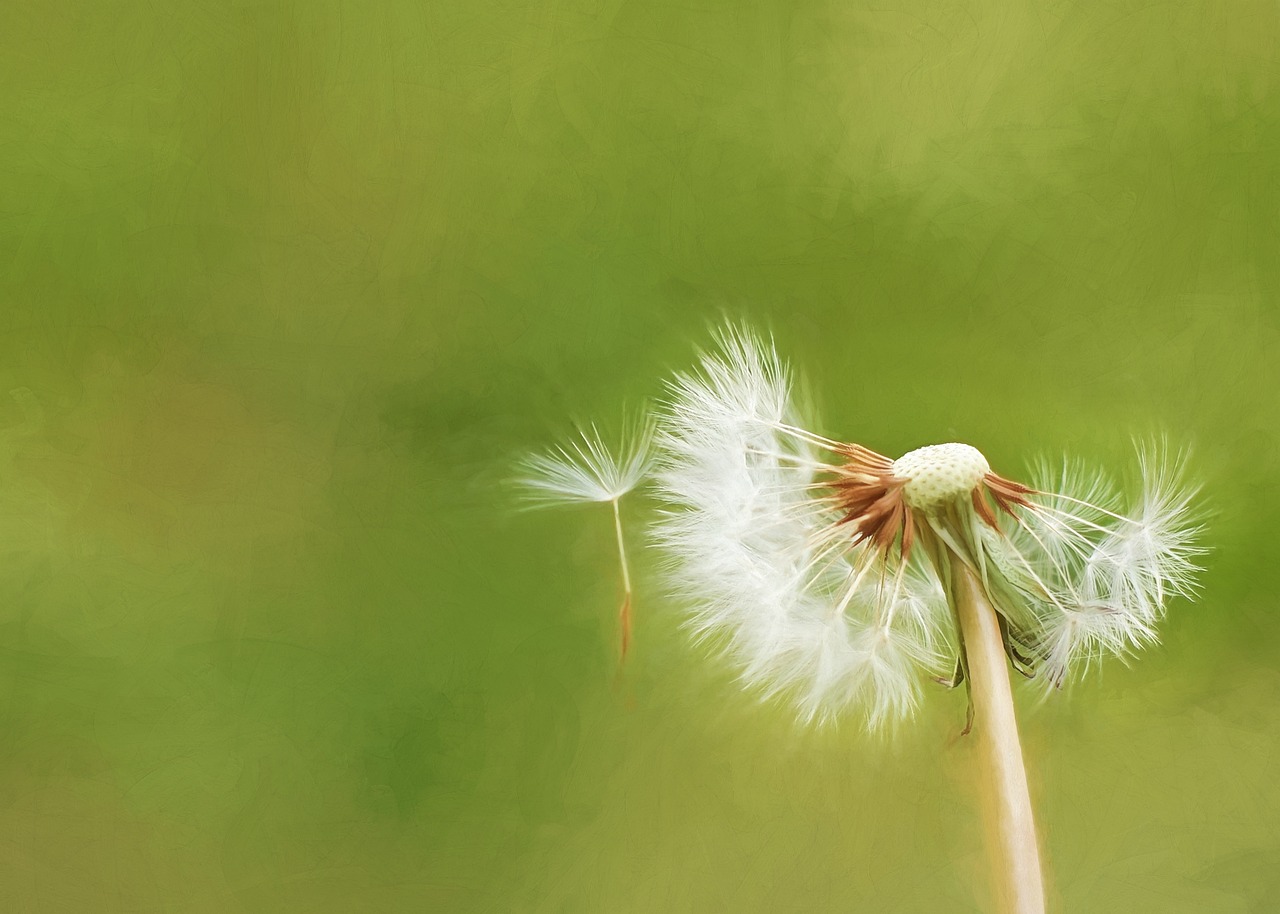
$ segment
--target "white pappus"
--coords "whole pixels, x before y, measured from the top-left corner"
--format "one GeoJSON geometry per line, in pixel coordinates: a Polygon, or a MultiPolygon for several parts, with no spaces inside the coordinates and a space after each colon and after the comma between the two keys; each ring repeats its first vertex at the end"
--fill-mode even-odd
{"type": "MultiPolygon", "coordinates": [[[[792,377],[772,345],[747,329],[727,328],[694,370],[670,380],[666,401],[657,412],[655,479],[663,507],[650,526],[653,540],[663,552],[670,581],[697,638],[721,651],[753,692],[787,699],[805,721],[830,721],[854,713],[872,730],[911,714],[930,673],[955,686],[965,677],[965,653],[947,597],[957,562],[970,570],[997,612],[1008,658],[1015,668],[1053,688],[1104,654],[1127,655],[1152,641],[1170,598],[1194,593],[1199,553],[1194,487],[1185,484],[1185,461],[1160,445],[1139,450],[1140,491],[1127,502],[1113,483],[1072,463],[1037,467],[1027,486],[994,473],[981,453],[965,443],[924,446],[893,460],[863,446],[819,436],[794,404],[792,377]]],[[[574,449],[525,463],[525,482],[532,492],[565,500],[587,498],[614,503],[641,479],[649,465],[644,436],[616,461],[597,437],[574,449]]]]}

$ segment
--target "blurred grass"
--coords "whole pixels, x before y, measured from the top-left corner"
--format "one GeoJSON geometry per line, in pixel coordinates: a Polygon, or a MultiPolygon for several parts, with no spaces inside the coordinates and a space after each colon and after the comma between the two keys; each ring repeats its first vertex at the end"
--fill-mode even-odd
{"type": "Polygon", "coordinates": [[[984,889],[957,695],[934,695],[920,722],[884,748],[849,732],[799,734],[781,710],[757,707],[687,648],[651,574],[641,576],[636,652],[620,687],[612,686],[614,585],[606,516],[512,514],[500,484],[513,454],[548,441],[576,416],[609,419],[655,393],[724,312],[770,327],[816,391],[828,431],[892,452],[954,436],[977,444],[1010,474],[1036,453],[1071,452],[1124,467],[1131,435],[1163,430],[1196,448],[1215,546],[1200,603],[1174,606],[1164,646],[1022,716],[1060,911],[1267,911],[1280,907],[1278,569],[1266,540],[1278,518],[1280,131],[1277,9],[1271,3],[921,4],[751,3],[146,3],[109,3],[15,4],[0,11],[0,810],[0,898],[10,911],[978,911],[984,889]]]}

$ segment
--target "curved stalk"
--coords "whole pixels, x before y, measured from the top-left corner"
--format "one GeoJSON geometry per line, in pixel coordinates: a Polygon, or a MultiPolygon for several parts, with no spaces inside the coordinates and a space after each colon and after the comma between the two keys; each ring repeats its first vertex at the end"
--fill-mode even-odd
{"type": "Polygon", "coordinates": [[[1001,910],[1013,914],[1043,914],[1045,907],[1041,864],[1028,785],[1019,738],[1005,653],[997,615],[972,571],[957,559],[951,563],[951,596],[962,635],[974,728],[986,774],[984,816],[995,872],[995,887],[1001,910]]]}

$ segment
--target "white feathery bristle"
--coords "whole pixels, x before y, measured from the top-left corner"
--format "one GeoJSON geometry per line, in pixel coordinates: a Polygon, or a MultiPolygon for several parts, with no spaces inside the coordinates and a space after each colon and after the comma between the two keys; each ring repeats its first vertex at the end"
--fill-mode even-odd
{"type": "Polygon", "coordinates": [[[1036,509],[1022,515],[1023,526],[1011,540],[1048,593],[1038,595],[1039,622],[1038,647],[1047,668],[1046,684],[1055,686],[1088,667],[1104,653],[1124,657],[1158,640],[1157,626],[1171,597],[1192,595],[1202,549],[1196,544],[1201,529],[1191,506],[1197,489],[1184,483],[1184,460],[1160,446],[1140,450],[1138,464],[1143,487],[1136,501],[1124,513],[1113,485],[1099,474],[1090,474],[1066,463],[1056,479],[1041,470],[1037,483],[1044,496],[1036,499],[1036,509]]]}
{"type": "Polygon", "coordinates": [[[837,518],[815,495],[812,485],[820,468],[816,436],[803,431],[791,405],[789,376],[772,347],[746,331],[729,329],[720,335],[718,353],[703,356],[698,373],[677,377],[671,384],[672,398],[659,425],[660,485],[676,509],[662,517],[655,534],[669,556],[674,587],[690,606],[692,630],[719,645],[737,668],[744,684],[767,696],[786,696],[805,720],[829,721],[856,709],[870,729],[909,714],[916,704],[918,667],[929,664],[946,638],[938,633],[939,621],[949,619],[940,588],[922,573],[907,573],[888,579],[877,570],[862,575],[872,557],[843,530],[838,545],[830,536],[837,518]]]}
{"type": "Polygon", "coordinates": [[[1038,644],[1045,674],[1041,681],[1043,689],[1059,687],[1070,678],[1084,673],[1105,654],[1125,656],[1142,644],[1155,640],[1155,632],[1105,605],[1065,604],[1062,609],[1046,616],[1042,623],[1038,644]]]}
{"type": "Polygon", "coordinates": [[[1030,489],[992,473],[986,458],[970,445],[954,442],[915,449],[894,461],[856,445],[841,444],[808,431],[793,402],[791,377],[772,346],[746,329],[728,327],[695,371],[674,378],[657,425],[643,424],[614,453],[593,427],[569,445],[524,460],[520,478],[530,500],[542,503],[612,502],[627,613],[631,587],[618,500],[647,477],[652,450],[658,454],[657,481],[668,504],[653,527],[654,540],[665,549],[673,589],[689,608],[688,627],[727,657],[743,684],[763,696],[787,699],[804,721],[828,722],[855,713],[873,730],[913,713],[922,669],[949,672],[961,645],[942,582],[949,580],[953,561],[969,566],[999,615],[1010,659],[1039,671],[1041,683],[1055,687],[1109,653],[1123,658],[1158,640],[1157,627],[1171,598],[1195,593],[1201,529],[1195,510],[1196,488],[1184,482],[1185,461],[1163,445],[1139,449],[1140,493],[1130,505],[1107,477],[1066,461],[1057,469],[1041,463],[1030,489]],[[857,486],[884,485],[875,509],[861,505],[857,486]],[[922,545],[907,549],[912,529],[922,545]]]}
{"type": "Polygon", "coordinates": [[[1192,596],[1196,588],[1195,578],[1200,570],[1197,561],[1203,550],[1195,543],[1202,529],[1191,508],[1197,488],[1185,483],[1185,457],[1171,454],[1163,444],[1141,448],[1138,457],[1142,486],[1139,498],[1128,514],[1129,522],[1118,526],[1100,548],[1091,571],[1098,577],[1111,577],[1113,591],[1127,595],[1129,604],[1146,619],[1155,621],[1162,616],[1167,598],[1173,595],[1192,596]]]}
{"type": "Polygon", "coordinates": [[[597,428],[582,429],[574,440],[545,452],[529,456],[520,463],[515,482],[523,488],[526,499],[533,504],[562,504],[580,502],[614,502],[635,488],[646,476],[651,466],[653,433],[652,421],[645,420],[623,435],[619,449],[615,453],[604,442],[597,428]]]}

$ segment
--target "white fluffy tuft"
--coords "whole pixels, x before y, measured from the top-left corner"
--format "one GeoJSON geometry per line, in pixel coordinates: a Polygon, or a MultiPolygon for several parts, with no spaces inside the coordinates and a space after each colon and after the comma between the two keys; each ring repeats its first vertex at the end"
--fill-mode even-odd
{"type": "Polygon", "coordinates": [[[870,729],[910,714],[916,705],[920,667],[935,664],[937,649],[945,643],[940,621],[949,619],[942,593],[934,581],[917,571],[887,579],[878,569],[864,574],[871,558],[864,545],[850,549],[847,531],[837,547],[830,537],[837,517],[813,493],[815,474],[824,467],[813,435],[804,432],[791,404],[789,375],[773,348],[745,330],[727,330],[719,338],[719,353],[704,355],[698,372],[676,378],[659,428],[660,486],[675,508],[657,524],[657,538],[668,554],[675,588],[690,606],[692,630],[717,644],[738,668],[743,683],[767,696],[786,696],[804,720],[829,721],[856,710],[870,729]]]}
{"type": "Polygon", "coordinates": [[[1139,449],[1140,495],[1126,506],[1108,479],[1067,463],[1056,474],[1041,466],[1034,483],[1043,494],[1035,498],[1036,509],[1022,514],[1022,525],[1008,543],[1021,554],[1018,561],[1030,569],[1023,583],[1039,617],[1035,643],[1046,668],[1045,685],[1058,686],[1106,654],[1124,657],[1158,640],[1157,628],[1171,597],[1194,594],[1201,528],[1191,508],[1197,489],[1185,482],[1185,460],[1162,445],[1139,449]]]}
{"type": "Polygon", "coordinates": [[[638,425],[625,434],[616,453],[606,446],[596,426],[581,430],[574,440],[545,452],[527,457],[520,464],[515,482],[523,488],[526,499],[533,504],[559,504],[581,502],[614,502],[635,488],[646,477],[651,465],[654,428],[649,421],[638,425]]]}
{"type": "Polygon", "coordinates": [[[809,431],[794,404],[792,378],[771,344],[747,330],[729,327],[693,372],[675,377],[657,424],[640,427],[614,456],[593,427],[572,444],[524,461],[521,482],[537,502],[612,502],[627,608],[631,589],[617,500],[645,479],[656,449],[660,494],[667,503],[653,529],[694,635],[726,656],[744,685],[761,695],[788,700],[804,721],[827,722],[855,714],[872,730],[912,715],[923,670],[953,672],[961,643],[944,589],[956,561],[969,566],[1001,618],[1006,650],[1014,666],[1053,688],[1106,655],[1126,657],[1153,642],[1171,597],[1194,595],[1201,553],[1194,487],[1184,481],[1185,461],[1162,444],[1139,449],[1140,493],[1129,503],[1107,477],[1072,463],[1037,468],[1031,489],[993,474],[981,452],[960,443],[925,446],[892,461],[857,445],[841,444],[809,431]],[[878,507],[851,509],[850,488],[882,478],[867,454],[891,469],[878,507]],[[907,514],[893,519],[893,486],[900,486],[907,514]],[[912,529],[919,544],[902,559],[912,529]]]}

